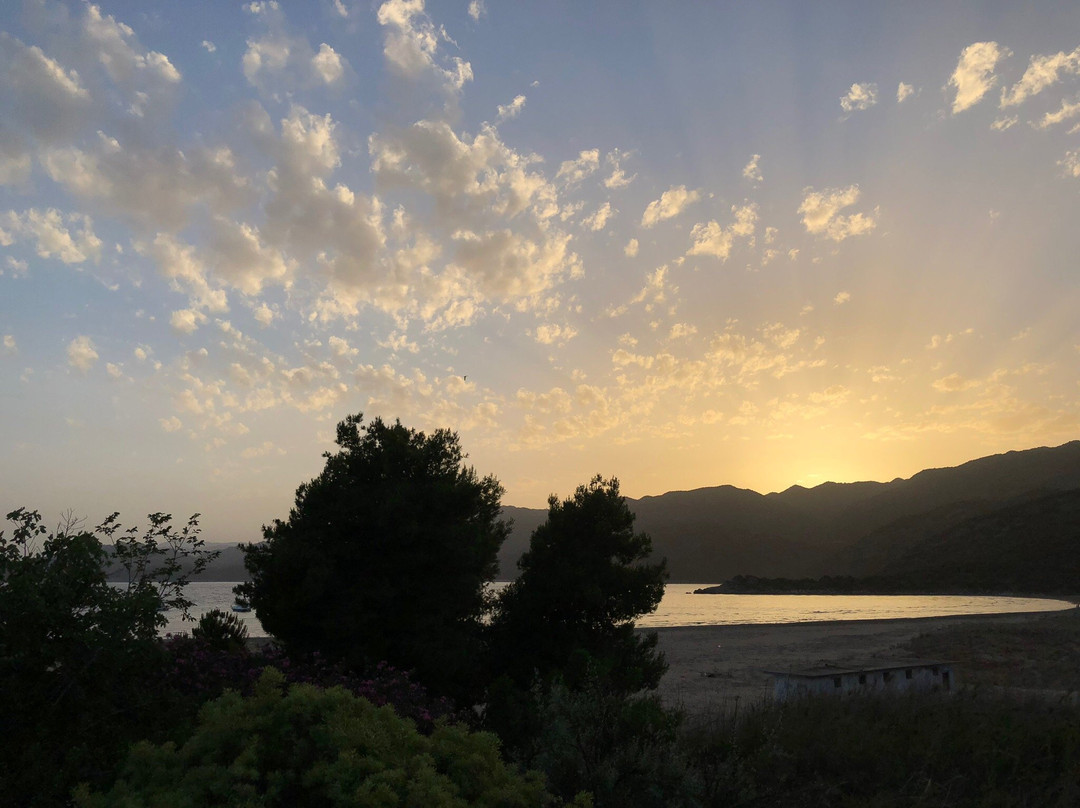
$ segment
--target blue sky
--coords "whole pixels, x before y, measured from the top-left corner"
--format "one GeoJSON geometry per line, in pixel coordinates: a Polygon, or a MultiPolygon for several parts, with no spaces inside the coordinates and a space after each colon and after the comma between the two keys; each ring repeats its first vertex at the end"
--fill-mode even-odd
{"type": "Polygon", "coordinates": [[[457,430],[473,464],[504,482],[507,503],[536,506],[599,473],[619,476],[630,496],[725,483],[767,491],[831,480],[886,479],[995,452],[1061,443],[1080,434],[1080,292],[1078,210],[1080,187],[1080,8],[1073,4],[655,3],[329,2],[302,3],[11,3],[0,10],[0,356],[3,504],[100,518],[116,509],[130,522],[149,511],[202,512],[208,537],[245,540],[288,509],[296,485],[317,473],[337,421],[353,412],[457,430]]]}

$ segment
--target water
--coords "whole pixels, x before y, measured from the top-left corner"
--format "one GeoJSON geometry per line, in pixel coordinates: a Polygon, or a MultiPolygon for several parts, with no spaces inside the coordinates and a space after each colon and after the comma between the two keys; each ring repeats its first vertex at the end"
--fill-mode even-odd
{"type": "MultiPolygon", "coordinates": [[[[1072,603],[1053,599],[976,596],[910,596],[780,595],[694,595],[691,591],[706,584],[672,584],[666,585],[664,597],[657,611],[639,620],[638,625],[651,627],[809,622],[835,620],[866,620],[1021,612],[1053,611],[1073,607],[1072,603]]],[[[186,589],[186,596],[197,604],[191,609],[194,616],[215,608],[229,611],[234,601],[232,591],[233,583],[209,582],[193,582],[186,589]]],[[[254,612],[237,615],[245,624],[251,637],[266,636],[254,612]]],[[[179,613],[166,612],[169,621],[164,632],[189,632],[192,623],[182,621],[179,613]]]]}

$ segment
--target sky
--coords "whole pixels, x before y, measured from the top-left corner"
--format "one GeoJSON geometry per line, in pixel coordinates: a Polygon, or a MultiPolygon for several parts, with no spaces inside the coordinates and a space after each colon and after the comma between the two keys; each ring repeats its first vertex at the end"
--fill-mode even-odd
{"type": "Polygon", "coordinates": [[[287,516],[296,486],[319,473],[338,421],[358,411],[424,430],[453,428],[477,471],[500,479],[506,504],[536,507],[599,474],[618,477],[629,497],[726,483],[765,492],[828,481],[885,480],[1004,451],[1064,443],[1080,434],[1080,3],[719,3],[282,0],[278,2],[31,2],[0,7],[0,506],[100,519],[117,509],[127,525],[151,512],[200,513],[206,539],[257,540],[261,524],[287,516]]]}

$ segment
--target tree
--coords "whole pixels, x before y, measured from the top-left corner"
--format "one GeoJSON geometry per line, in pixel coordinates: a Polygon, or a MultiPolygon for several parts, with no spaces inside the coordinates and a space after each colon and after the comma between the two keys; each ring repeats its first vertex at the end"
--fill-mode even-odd
{"type": "Polygon", "coordinates": [[[499,519],[502,488],[493,476],[480,477],[466,465],[457,434],[441,428],[429,435],[377,418],[364,427],[362,414],[347,417],[337,428],[337,453],[327,453],[323,473],[298,488],[289,519],[264,527],[264,543],[244,546],[245,564],[252,579],[236,591],[251,604],[265,629],[295,654],[319,653],[359,670],[381,661],[415,672],[419,681],[440,695],[468,698],[477,684],[476,660],[480,653],[482,619],[489,603],[484,588],[497,572],[497,553],[510,528],[499,519]]]}
{"type": "Polygon", "coordinates": [[[218,554],[206,551],[194,516],[183,529],[175,530],[167,514],[152,514],[148,530],[140,537],[135,529],[123,531],[115,513],[93,531],[82,530],[72,518],[49,535],[37,512],[18,509],[6,517],[16,525],[10,539],[0,532],[0,716],[5,730],[0,734],[0,756],[4,761],[0,792],[15,805],[65,804],[69,789],[80,780],[102,783],[127,743],[162,730],[165,695],[154,686],[165,660],[156,632],[167,623],[162,612],[167,605],[186,611],[192,604],[183,595],[188,576],[202,570],[218,554]],[[105,568],[111,563],[126,571],[126,583],[108,584],[105,568]]]}
{"type": "Polygon", "coordinates": [[[491,626],[491,656],[495,670],[520,687],[529,688],[537,678],[543,683],[558,675],[570,689],[599,679],[613,692],[628,694],[644,688],[655,688],[667,667],[656,649],[657,635],[636,633],[634,619],[657,609],[667,575],[665,562],[647,563],[652,543],[647,534],[633,532],[634,515],[620,494],[618,479],[605,480],[598,475],[563,502],[551,495],[547,520],[532,533],[529,549],[518,562],[521,575],[500,594],[491,626]]]}

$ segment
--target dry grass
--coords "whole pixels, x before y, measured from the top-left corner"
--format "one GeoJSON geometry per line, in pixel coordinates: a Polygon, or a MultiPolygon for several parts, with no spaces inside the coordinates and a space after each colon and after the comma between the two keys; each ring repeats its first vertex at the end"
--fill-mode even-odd
{"type": "Polygon", "coordinates": [[[1066,691],[1080,691],[1080,608],[1040,616],[1018,623],[975,623],[947,626],[919,635],[910,641],[907,648],[913,655],[924,658],[956,660],[965,684],[977,687],[998,687],[1066,691]]]}

